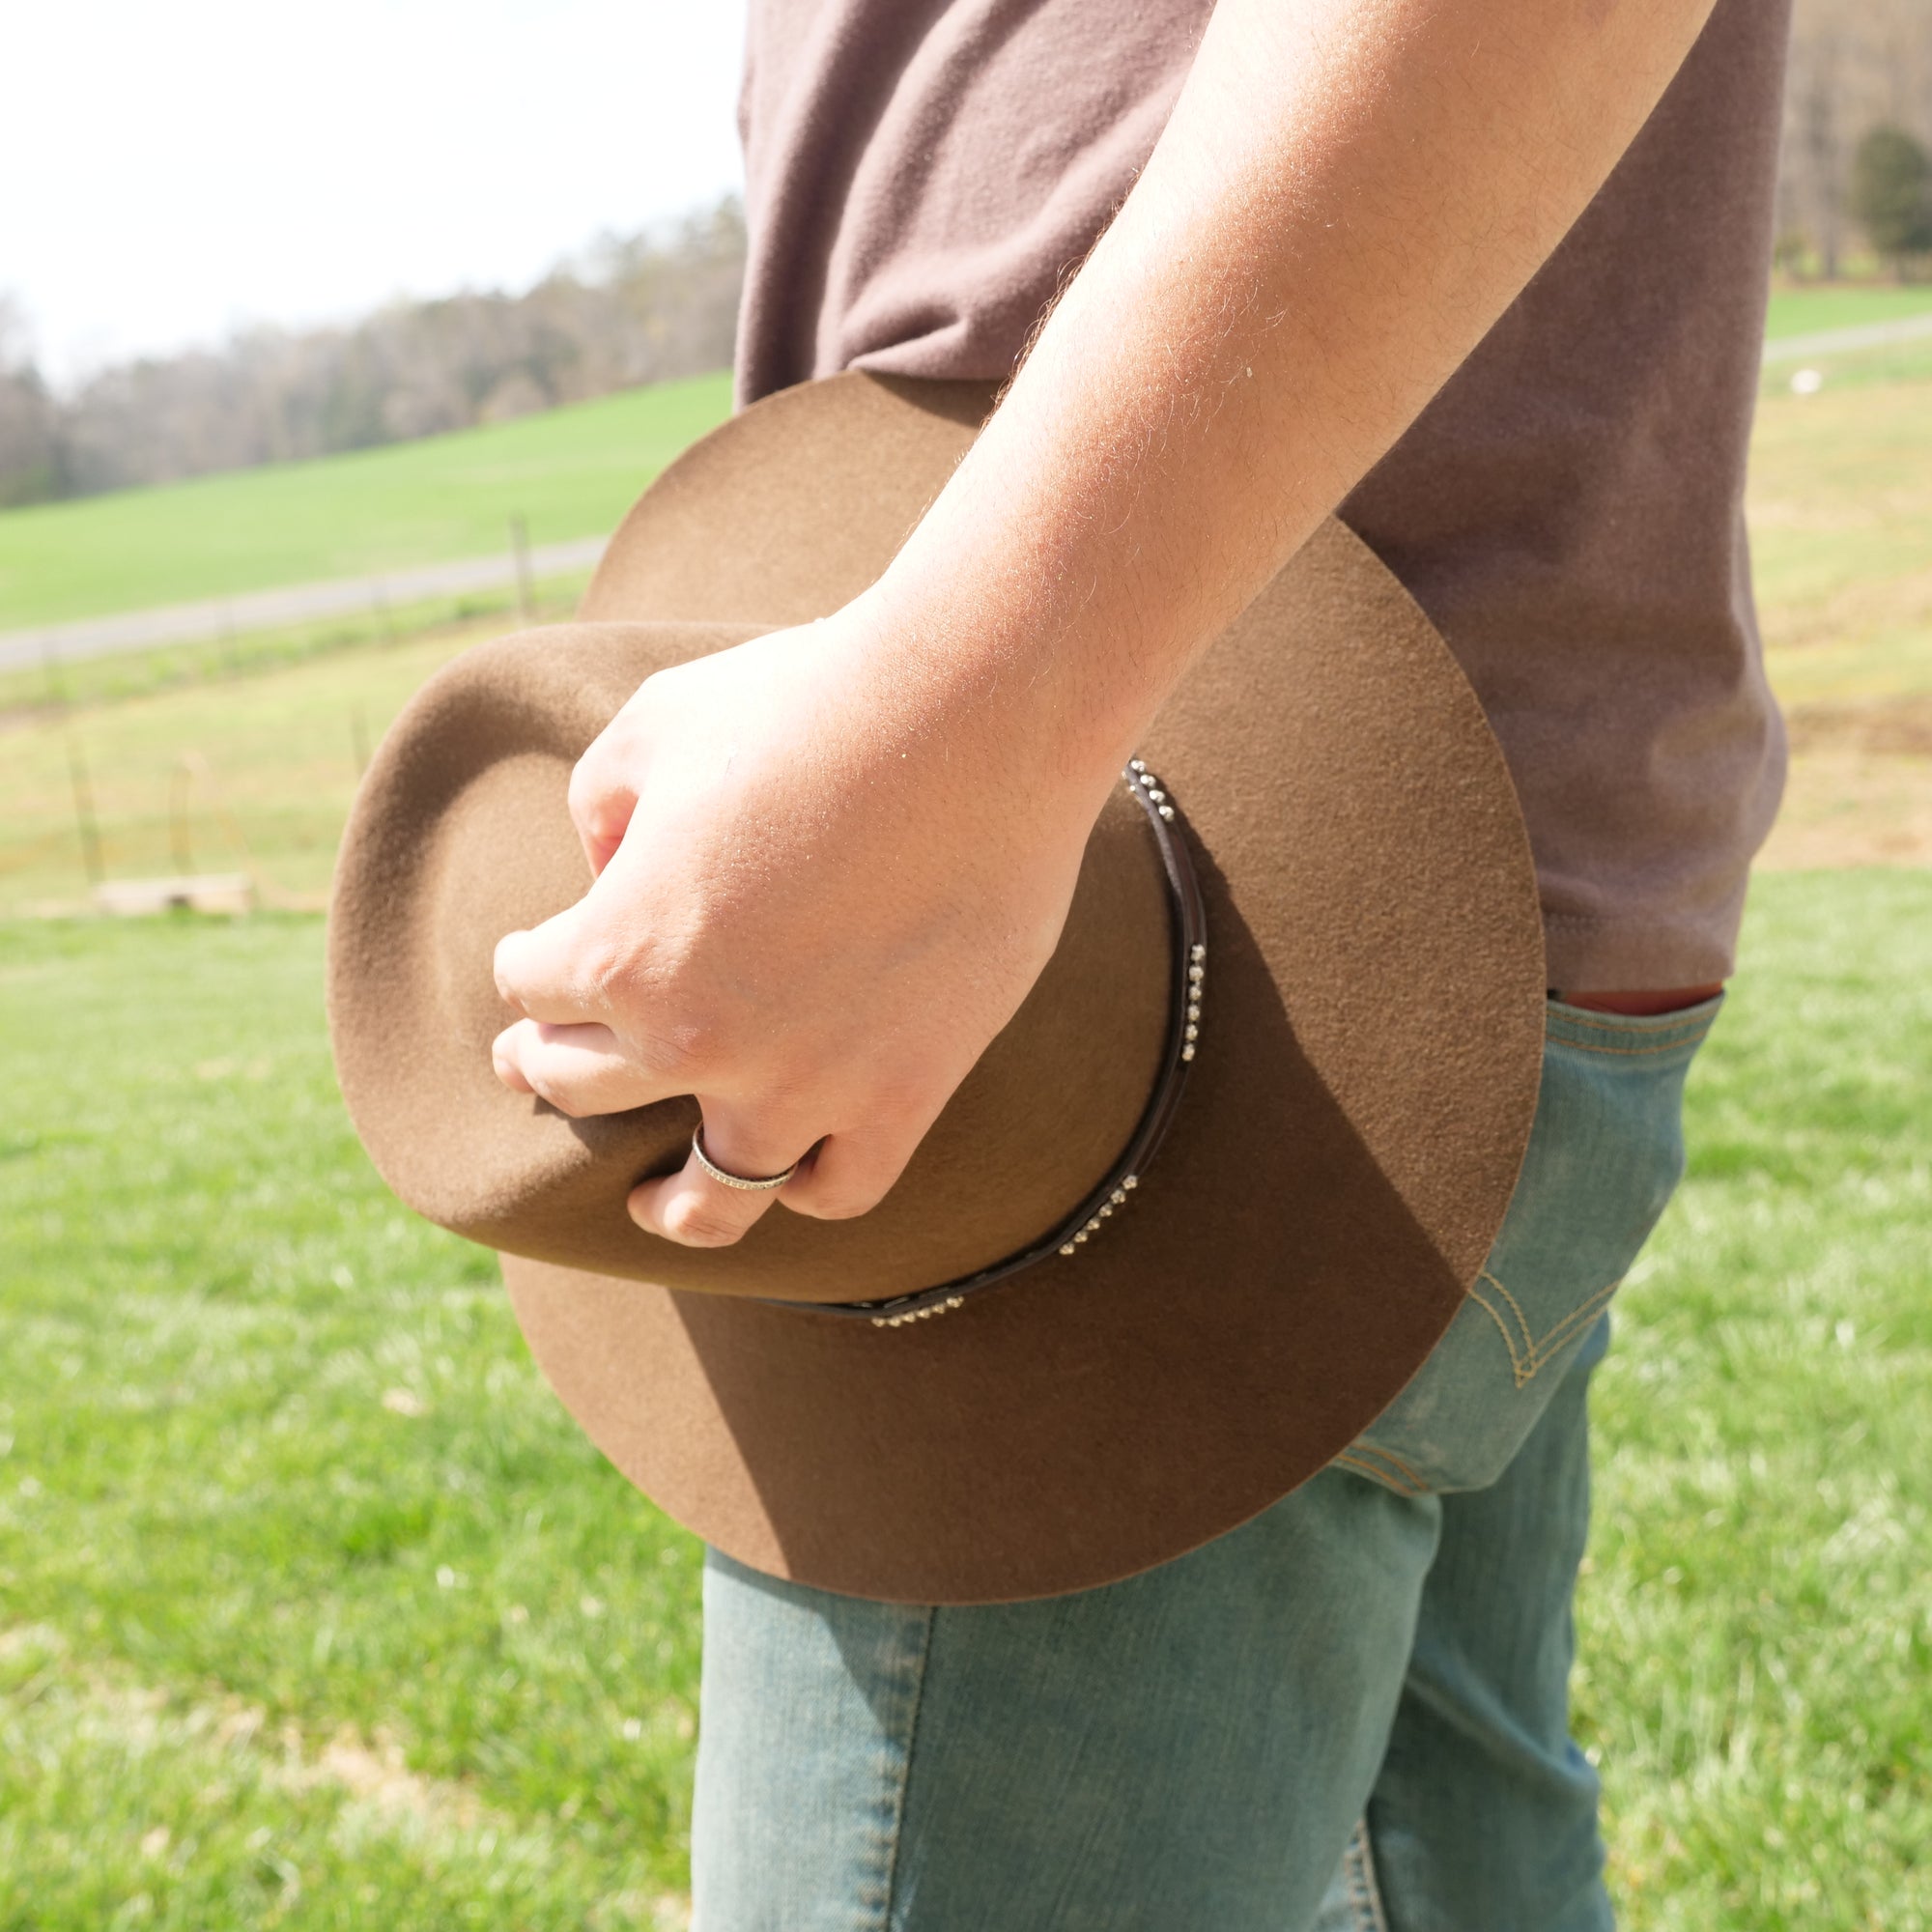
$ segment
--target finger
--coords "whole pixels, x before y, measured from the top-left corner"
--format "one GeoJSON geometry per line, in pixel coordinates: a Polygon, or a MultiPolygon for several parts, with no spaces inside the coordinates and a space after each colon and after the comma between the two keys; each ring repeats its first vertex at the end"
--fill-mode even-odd
{"type": "MultiPolygon", "coordinates": [[[[778,1200],[780,1189],[751,1191],[730,1187],[708,1175],[694,1151],[676,1174],[641,1182],[628,1198],[632,1218],[646,1231],[691,1247],[715,1247],[735,1243],[778,1200]]],[[[774,1124],[770,1116],[755,1124],[750,1111],[714,1102],[705,1103],[703,1136],[705,1151],[717,1168],[751,1179],[779,1174],[801,1159],[811,1147],[811,1130],[774,1124]]]]}
{"type": "Polygon", "coordinates": [[[640,1065],[608,1028],[597,1024],[557,1026],[526,1019],[502,1031],[493,1043],[493,1061],[499,1080],[514,1091],[530,1093],[573,1118],[625,1111],[669,1095],[672,1086],[640,1065]]]}
{"type": "Polygon", "coordinates": [[[591,743],[572,771],[567,807],[594,874],[601,874],[621,844],[635,811],[638,795],[637,758],[641,753],[622,712],[591,743]]]}
{"type": "Polygon", "coordinates": [[[783,1207],[813,1218],[841,1219],[863,1215],[878,1204],[900,1177],[930,1122],[896,1127],[833,1134],[822,1141],[778,1196],[783,1207]]]}
{"type": "Polygon", "coordinates": [[[609,1015],[603,987],[590,963],[593,955],[585,941],[582,900],[534,928],[510,932],[497,942],[493,960],[497,988],[505,1003],[530,1019],[560,1025],[605,1021],[609,1015]]]}

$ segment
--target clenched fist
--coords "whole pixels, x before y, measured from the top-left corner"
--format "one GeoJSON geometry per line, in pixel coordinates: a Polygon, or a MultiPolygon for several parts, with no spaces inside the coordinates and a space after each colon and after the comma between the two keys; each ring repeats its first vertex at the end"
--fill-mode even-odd
{"type": "Polygon", "coordinates": [[[753,1179],[797,1168],[781,1189],[752,1192],[722,1185],[694,1154],[677,1174],[639,1184],[629,1206],[644,1229],[690,1245],[734,1242],[772,1203],[817,1217],[857,1216],[884,1196],[964,1075],[1021,1003],[1055,948],[1106,781],[1047,782],[1009,711],[962,696],[895,643],[868,599],[819,624],[771,635],[650,677],[583,755],[570,783],[570,810],[596,876],[583,899],[535,929],[508,934],[495,953],[498,989],[523,1015],[494,1042],[498,1077],[574,1116],[613,1112],[686,1094],[701,1102],[704,1151],[720,1170],[753,1179]]]}

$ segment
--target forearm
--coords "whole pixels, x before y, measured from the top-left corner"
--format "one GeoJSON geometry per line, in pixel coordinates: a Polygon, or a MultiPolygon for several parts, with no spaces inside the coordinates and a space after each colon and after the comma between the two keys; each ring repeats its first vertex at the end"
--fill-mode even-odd
{"type": "Polygon", "coordinates": [[[871,599],[899,664],[900,729],[909,739],[998,747],[1003,781],[1042,798],[1097,795],[1194,654],[1237,611],[1396,439],[1513,299],[1587,203],[1654,105],[1709,13],[1702,0],[1220,0],[1187,83],[1143,178],[1042,329],[1001,410],[871,599]]]}
{"type": "Polygon", "coordinates": [[[862,1213],[882,1196],[987,1043],[1010,1020],[1056,947],[1105,788],[1188,662],[1261,587],[1411,420],[1556,244],[1647,115],[1700,26],[1710,0],[1220,0],[1195,66],[1144,178],[1045,327],[1003,406],[877,586],[813,628],[772,634],[649,679],[578,765],[571,810],[601,876],[579,904],[497,948],[498,988],[520,1017],[495,1042],[499,1077],[570,1113],[606,1113],[689,1093],[699,1099],[710,1159],[740,1179],[786,1177],[781,1193],[730,1186],[700,1161],[639,1184],[631,1209],[645,1228],[688,1243],[734,1241],[775,1199],[807,1215],[862,1213]]]}

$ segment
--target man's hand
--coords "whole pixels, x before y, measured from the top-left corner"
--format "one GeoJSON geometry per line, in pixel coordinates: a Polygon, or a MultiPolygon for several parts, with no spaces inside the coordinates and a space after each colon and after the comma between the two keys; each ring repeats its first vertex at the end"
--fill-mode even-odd
{"type": "Polygon", "coordinates": [[[833,621],[758,639],[650,678],[583,756],[571,782],[570,809],[597,879],[582,901],[532,931],[509,934],[497,949],[497,983],[523,1017],[494,1046],[498,1077],[574,1115],[606,1113],[691,1093],[702,1103],[705,1151],[725,1172],[755,1179],[802,1162],[782,1191],[753,1193],[721,1186],[692,1157],[678,1174],[638,1186],[630,1209],[643,1228],[694,1246],[733,1242],[773,1203],[825,1218],[861,1214],[883,1197],[959,1082],[1024,998],[1056,945],[1104,783],[1043,796],[1036,777],[1016,793],[1013,752],[975,746],[972,717],[955,715],[944,739],[926,727],[863,601],[833,621]]]}
{"type": "MultiPolygon", "coordinates": [[[[1193,657],[1235,616],[1398,437],[1500,315],[1580,213],[1653,107],[1710,12],[1706,0],[1217,0],[1188,81],[1145,173],[1049,320],[993,420],[873,591],[821,625],[757,641],[650,681],[585,757],[571,802],[600,878],[582,904],[499,949],[498,983],[527,1016],[497,1041],[498,1072],[577,1114],[695,1092],[704,1106],[708,1152],[726,1171],[763,1177],[810,1154],[781,1199],[810,1214],[856,1214],[877,1200],[1050,954],[1105,786],[1193,657]]],[[[772,1199],[713,1183],[694,1162],[632,1200],[642,1225],[689,1243],[734,1240],[772,1199]]]]}

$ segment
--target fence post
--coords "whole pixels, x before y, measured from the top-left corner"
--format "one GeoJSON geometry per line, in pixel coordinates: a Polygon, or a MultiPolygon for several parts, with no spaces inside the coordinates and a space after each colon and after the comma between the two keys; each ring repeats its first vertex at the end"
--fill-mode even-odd
{"type": "Polygon", "coordinates": [[[68,696],[64,677],[62,673],[58,649],[52,632],[43,631],[42,637],[42,648],[43,670],[49,706],[58,715],[64,715],[68,708],[68,696]]]}
{"type": "Polygon", "coordinates": [[[177,760],[170,779],[170,848],[175,870],[178,876],[188,876],[194,871],[187,815],[193,768],[185,754],[177,760]]]}
{"type": "Polygon", "coordinates": [[[516,574],[519,616],[521,622],[526,625],[533,623],[536,615],[534,590],[526,523],[523,515],[519,512],[510,518],[509,525],[516,574]]]}
{"type": "Polygon", "coordinates": [[[102,850],[87,767],[77,736],[70,725],[67,734],[68,761],[75,813],[85,867],[91,885],[99,885],[104,877],[102,850]]]}

